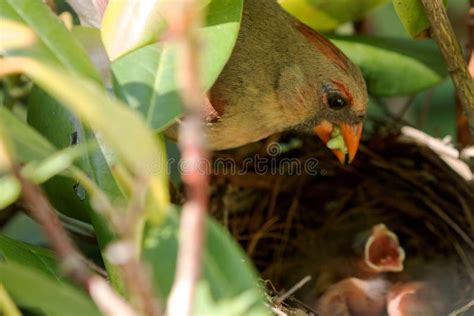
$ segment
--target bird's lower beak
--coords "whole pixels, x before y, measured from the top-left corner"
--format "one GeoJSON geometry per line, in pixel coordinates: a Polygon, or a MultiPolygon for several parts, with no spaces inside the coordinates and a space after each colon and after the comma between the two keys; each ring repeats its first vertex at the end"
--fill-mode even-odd
{"type": "Polygon", "coordinates": [[[352,125],[345,123],[341,123],[333,124],[327,121],[323,121],[322,123],[314,127],[314,131],[333,152],[337,157],[339,161],[343,164],[347,161],[351,163],[355,157],[358,149],[363,127],[362,123],[352,125]]]}

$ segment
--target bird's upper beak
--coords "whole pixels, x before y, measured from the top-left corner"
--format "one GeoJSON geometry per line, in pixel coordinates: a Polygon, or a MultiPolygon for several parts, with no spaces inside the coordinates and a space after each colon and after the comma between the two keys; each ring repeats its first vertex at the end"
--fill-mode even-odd
{"type": "Polygon", "coordinates": [[[314,131],[333,152],[337,157],[339,161],[343,164],[347,161],[351,163],[355,157],[358,149],[362,132],[363,124],[359,123],[352,125],[345,123],[339,123],[333,124],[327,121],[323,121],[323,122],[314,127],[314,131]]]}

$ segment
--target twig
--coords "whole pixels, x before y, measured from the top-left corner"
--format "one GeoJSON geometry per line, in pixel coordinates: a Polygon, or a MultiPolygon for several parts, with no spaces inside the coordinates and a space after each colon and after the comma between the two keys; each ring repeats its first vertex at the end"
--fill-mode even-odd
{"type": "Polygon", "coordinates": [[[135,299],[138,303],[144,315],[149,316],[159,315],[159,305],[157,300],[154,295],[153,285],[150,281],[150,277],[145,266],[140,262],[139,257],[140,256],[139,245],[142,241],[142,228],[144,215],[143,212],[145,206],[147,195],[147,183],[142,179],[136,179],[133,184],[131,196],[126,214],[125,225],[122,230],[121,234],[122,240],[120,243],[127,243],[128,239],[131,246],[130,253],[135,255],[129,256],[129,260],[123,262],[121,266],[125,281],[131,293],[133,293],[135,299]]]}
{"type": "Polygon", "coordinates": [[[27,209],[33,218],[35,218],[42,227],[47,238],[51,246],[57,255],[60,262],[65,273],[81,284],[86,287],[90,272],[81,255],[75,248],[68,235],[62,225],[54,209],[46,198],[41,189],[38,185],[34,184],[28,180],[22,175],[19,167],[15,166],[12,169],[14,174],[21,184],[22,188],[22,196],[25,202],[27,209]]]}
{"type": "Polygon", "coordinates": [[[123,280],[126,285],[126,289],[129,294],[130,299],[134,304],[140,310],[142,315],[147,316],[152,316],[159,315],[160,313],[159,303],[155,297],[153,289],[147,269],[138,259],[136,255],[137,251],[134,242],[131,240],[122,239],[113,243],[107,249],[106,256],[114,264],[120,267],[123,280]]]}
{"type": "Polygon", "coordinates": [[[474,308],[474,300],[471,300],[469,303],[457,310],[449,314],[449,316],[458,316],[466,312],[472,308],[474,308]]]}
{"type": "Polygon", "coordinates": [[[89,279],[89,292],[92,298],[101,311],[105,316],[137,316],[134,310],[119,296],[112,290],[108,283],[107,283],[101,277],[94,276],[89,279]]]}
{"type": "Polygon", "coordinates": [[[292,288],[282,295],[275,300],[275,304],[278,305],[279,305],[301,288],[308,283],[312,279],[309,275],[305,277],[292,287],[292,288]]]}
{"type": "Polygon", "coordinates": [[[274,314],[278,316],[288,316],[288,314],[284,312],[273,306],[272,305],[271,309],[274,314]]]}
{"type": "Polygon", "coordinates": [[[188,168],[183,175],[183,181],[186,185],[187,201],[183,207],[180,227],[179,246],[175,278],[171,293],[168,302],[167,311],[169,316],[185,316],[191,314],[195,288],[200,275],[205,226],[205,219],[208,206],[208,176],[204,170],[200,170],[200,165],[208,159],[202,128],[203,108],[204,100],[199,77],[199,58],[200,44],[197,32],[202,22],[202,18],[199,0],[174,3],[173,11],[170,15],[171,31],[176,33],[180,45],[178,62],[182,96],[187,110],[186,116],[180,127],[179,141],[183,162],[188,168]]]}
{"type": "Polygon", "coordinates": [[[441,0],[422,0],[426,14],[431,24],[431,32],[439,47],[443,55],[453,82],[456,88],[460,101],[468,119],[471,135],[474,139],[474,81],[469,73],[462,51],[461,47],[458,41],[448,18],[447,13],[441,0]]]}
{"type": "Polygon", "coordinates": [[[65,273],[87,289],[97,305],[105,315],[114,315],[135,316],[136,314],[128,304],[120,298],[104,280],[92,273],[82,256],[75,247],[62,225],[54,209],[43,193],[40,187],[22,176],[19,166],[13,166],[12,171],[22,186],[22,196],[30,213],[41,225],[50,244],[57,256],[65,273]]]}
{"type": "Polygon", "coordinates": [[[46,5],[54,12],[57,12],[57,6],[55,0],[45,0],[46,5]]]}
{"type": "Polygon", "coordinates": [[[468,44],[468,51],[469,49],[471,53],[470,56],[470,60],[469,69],[472,77],[474,77],[474,0],[470,0],[470,5],[468,19],[468,30],[469,32],[468,37],[469,35],[468,44]]]}

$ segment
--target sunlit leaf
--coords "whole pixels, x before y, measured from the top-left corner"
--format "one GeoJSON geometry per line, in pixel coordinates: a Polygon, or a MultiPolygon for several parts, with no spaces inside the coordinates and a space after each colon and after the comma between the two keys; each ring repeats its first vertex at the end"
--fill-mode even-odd
{"type": "MultiPolygon", "coordinates": [[[[164,15],[169,13],[176,4],[181,5],[181,3],[168,0],[149,0],[145,1],[137,0],[122,0],[120,1],[111,1],[107,7],[102,23],[101,30],[103,41],[110,58],[112,61],[136,49],[158,41],[161,35],[168,25],[164,15]]],[[[204,8],[210,1],[209,0],[202,0],[201,3],[204,8]]]]}
{"type": "Polygon", "coordinates": [[[0,51],[5,51],[19,48],[23,48],[28,47],[34,45],[36,41],[36,37],[33,31],[29,28],[18,22],[2,18],[0,18],[0,51]]]}
{"type": "Polygon", "coordinates": [[[25,308],[42,311],[48,315],[88,316],[101,315],[97,308],[89,298],[80,290],[68,284],[59,282],[33,268],[10,262],[11,263],[0,263],[0,281],[18,305],[25,308]]]}
{"type": "Polygon", "coordinates": [[[355,63],[360,67],[366,80],[369,93],[374,96],[396,96],[413,94],[431,87],[441,82],[447,75],[447,70],[443,59],[434,43],[428,42],[418,42],[408,39],[365,37],[338,37],[332,38],[333,42],[355,63]]]}
{"type": "Polygon", "coordinates": [[[21,185],[14,176],[10,175],[6,175],[4,176],[0,176],[0,212],[5,208],[13,203],[19,198],[21,191],[21,185]]]}
{"type": "Polygon", "coordinates": [[[30,49],[9,51],[7,55],[24,55],[31,56],[62,65],[67,69],[87,76],[100,81],[99,75],[84,50],[75,40],[63,24],[58,18],[46,5],[43,1],[31,0],[0,0],[0,17],[15,21],[30,28],[36,34],[38,41],[35,49],[30,49]]]}
{"type": "MultiPolygon", "coordinates": [[[[423,5],[421,0],[393,0],[393,4],[397,13],[405,28],[408,33],[414,38],[419,38],[426,37],[426,32],[430,26],[429,20],[426,16],[423,5]]],[[[447,0],[444,0],[444,4],[447,5],[447,0]]]]}
{"type": "Polygon", "coordinates": [[[149,0],[145,1],[135,0],[123,0],[119,1],[111,1],[106,10],[102,23],[101,30],[103,42],[111,60],[114,60],[123,55],[137,48],[153,42],[157,41],[160,34],[166,27],[166,23],[163,17],[163,10],[166,5],[171,5],[171,2],[164,0],[149,0]]]}
{"type": "Polygon", "coordinates": [[[356,1],[352,0],[278,0],[279,3],[290,13],[306,24],[319,31],[329,31],[334,29],[345,22],[356,21],[365,16],[370,11],[376,7],[388,1],[389,0],[360,0],[356,1]]]}
{"type": "MultiPolygon", "coordinates": [[[[142,113],[151,127],[159,132],[172,123],[183,111],[176,74],[177,70],[176,63],[176,46],[171,43],[160,43],[142,48],[120,58],[114,62],[112,67],[115,81],[114,88],[119,96],[125,100],[131,107],[142,113]]],[[[210,88],[224,67],[231,54],[238,35],[242,10],[242,0],[212,0],[208,6],[205,26],[201,32],[204,45],[201,67],[202,72],[201,79],[205,89],[210,88]]]]}
{"type": "Polygon", "coordinates": [[[18,308],[9,295],[6,290],[0,282],[0,304],[1,302],[0,310],[5,314],[11,316],[20,316],[22,315],[18,308]]]}

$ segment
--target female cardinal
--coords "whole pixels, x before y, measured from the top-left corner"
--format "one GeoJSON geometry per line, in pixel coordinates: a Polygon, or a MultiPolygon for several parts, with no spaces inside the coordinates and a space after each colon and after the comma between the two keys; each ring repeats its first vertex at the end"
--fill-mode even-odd
{"type": "Polygon", "coordinates": [[[290,129],[314,132],[332,149],[342,163],[353,160],[357,150],[362,130],[362,122],[366,115],[368,98],[365,82],[360,71],[340,50],[318,33],[298,22],[281,8],[275,0],[245,0],[241,28],[235,48],[231,57],[217,81],[208,94],[206,134],[210,148],[218,150],[232,148],[260,140],[274,133],[290,129]]]}

